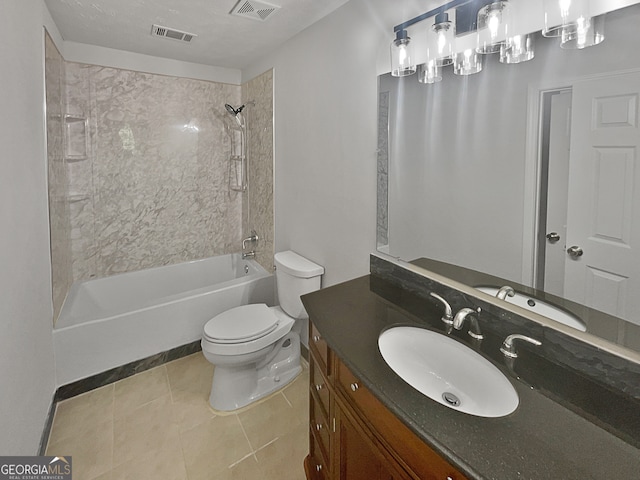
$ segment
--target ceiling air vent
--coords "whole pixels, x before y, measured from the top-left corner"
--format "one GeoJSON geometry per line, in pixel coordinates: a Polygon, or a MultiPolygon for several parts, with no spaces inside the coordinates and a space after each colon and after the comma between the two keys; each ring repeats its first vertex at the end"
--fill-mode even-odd
{"type": "Polygon", "coordinates": [[[232,10],[230,14],[260,21],[264,21],[279,9],[279,6],[256,0],[240,0],[232,10]]]}
{"type": "Polygon", "coordinates": [[[192,41],[192,39],[198,35],[154,24],[152,27],[151,35],[156,36],[163,37],[188,43],[192,41]]]}

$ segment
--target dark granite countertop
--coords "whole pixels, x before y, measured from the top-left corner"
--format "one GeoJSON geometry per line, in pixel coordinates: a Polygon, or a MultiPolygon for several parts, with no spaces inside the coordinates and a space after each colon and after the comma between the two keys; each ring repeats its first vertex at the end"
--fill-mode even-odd
{"type": "MultiPolygon", "coordinates": [[[[330,347],[374,395],[430,446],[471,479],[532,480],[554,479],[575,480],[620,478],[631,479],[640,478],[640,439],[619,431],[582,410],[572,401],[574,396],[613,411],[603,413],[604,417],[614,415],[636,421],[639,415],[639,402],[595,385],[571,371],[547,362],[526,349],[519,350],[521,356],[509,367],[498,351],[501,339],[489,336],[480,344],[480,352],[507,375],[518,392],[520,403],[515,413],[499,418],[482,418],[459,412],[433,401],[408,385],[389,368],[380,354],[377,343],[379,334],[388,327],[399,324],[423,327],[444,333],[440,312],[435,304],[415,296],[374,276],[366,276],[302,296],[303,302],[312,320],[330,347]]],[[[462,332],[454,332],[452,336],[471,346],[462,332]]]]}

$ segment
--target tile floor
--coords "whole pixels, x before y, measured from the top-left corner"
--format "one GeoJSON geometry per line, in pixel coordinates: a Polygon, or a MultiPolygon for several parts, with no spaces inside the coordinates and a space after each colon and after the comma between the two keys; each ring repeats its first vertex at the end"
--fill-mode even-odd
{"type": "Polygon", "coordinates": [[[193,480],[217,479],[268,480],[304,480],[303,461],[308,452],[308,366],[304,365],[303,373],[283,390],[258,403],[232,414],[217,415],[209,408],[208,399],[213,367],[199,352],[61,402],[57,406],[46,455],[73,456],[73,480],[122,480],[126,479],[193,480]]]}

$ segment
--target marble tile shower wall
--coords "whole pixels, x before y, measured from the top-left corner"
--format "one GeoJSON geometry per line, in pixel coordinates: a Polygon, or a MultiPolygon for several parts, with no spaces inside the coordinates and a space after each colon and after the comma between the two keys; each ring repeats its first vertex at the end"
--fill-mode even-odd
{"type": "Polygon", "coordinates": [[[68,163],[69,185],[78,200],[71,205],[71,217],[74,281],[132,271],[238,251],[242,233],[242,195],[228,189],[228,163],[230,143],[224,124],[228,121],[224,103],[240,103],[241,90],[238,86],[75,63],[66,63],[67,112],[89,118],[89,153],[87,161],[68,163]]]}
{"type": "Polygon", "coordinates": [[[46,33],[45,38],[45,70],[46,86],[47,142],[48,186],[50,229],[50,237],[57,240],[51,244],[51,251],[54,318],[57,318],[66,294],[72,282],[71,231],[69,220],[70,200],[68,189],[67,170],[65,166],[64,138],[64,94],[65,62],[50,37],[46,33]]]}
{"type": "Polygon", "coordinates": [[[253,228],[261,239],[256,246],[256,260],[268,271],[273,271],[274,241],[273,182],[274,175],[273,162],[273,70],[270,70],[243,85],[242,91],[243,103],[248,105],[246,109],[248,133],[248,177],[249,187],[245,193],[245,200],[243,204],[243,231],[247,237],[253,228]]]}

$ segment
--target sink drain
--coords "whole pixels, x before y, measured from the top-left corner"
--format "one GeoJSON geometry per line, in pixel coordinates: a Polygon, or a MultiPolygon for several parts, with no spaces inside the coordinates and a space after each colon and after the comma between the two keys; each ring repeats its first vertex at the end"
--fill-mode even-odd
{"type": "Polygon", "coordinates": [[[459,406],[461,403],[460,399],[455,395],[452,393],[448,392],[444,392],[442,395],[443,400],[448,404],[452,406],[459,406]]]}

